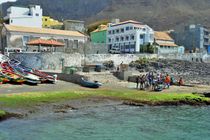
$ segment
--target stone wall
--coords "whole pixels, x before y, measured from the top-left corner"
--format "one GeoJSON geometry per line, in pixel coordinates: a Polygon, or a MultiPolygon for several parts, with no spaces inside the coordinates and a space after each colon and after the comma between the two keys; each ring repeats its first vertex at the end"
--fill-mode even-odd
{"type": "Polygon", "coordinates": [[[86,63],[87,64],[101,64],[106,61],[110,61],[110,60],[114,61],[115,66],[120,65],[123,61],[123,64],[128,64],[132,61],[138,60],[140,58],[149,58],[147,59],[156,58],[169,59],[184,60],[196,62],[210,62],[210,57],[209,55],[195,54],[175,55],[167,55],[147,54],[87,54],[85,55],[86,57],[82,54],[77,53],[73,54],[64,53],[60,52],[55,52],[57,53],[16,53],[10,54],[10,58],[12,58],[16,59],[20,61],[27,66],[42,70],[61,70],[62,68],[62,64],[64,64],[64,66],[73,66],[80,67],[86,63]]]}
{"type": "Polygon", "coordinates": [[[20,61],[25,65],[29,67],[31,67],[42,70],[61,70],[62,68],[62,61],[64,62],[64,66],[72,66],[81,67],[84,63],[89,64],[100,64],[106,61],[110,61],[110,60],[114,61],[114,64],[117,65],[121,64],[123,62],[124,64],[128,64],[132,61],[139,59],[139,57],[156,58],[157,58],[157,55],[147,55],[141,54],[143,55],[125,54],[87,54],[84,60],[84,54],[75,53],[77,54],[72,54],[57,52],[55,53],[12,53],[10,54],[10,58],[16,59],[20,61]]]}
{"type": "Polygon", "coordinates": [[[16,53],[10,54],[10,58],[12,58],[16,59],[20,61],[25,65],[29,67],[30,67],[42,70],[61,70],[62,68],[62,61],[64,62],[64,66],[76,66],[80,67],[82,65],[81,62],[83,56],[79,54],[74,54],[60,53],[56,52],[58,53],[16,53]]]}

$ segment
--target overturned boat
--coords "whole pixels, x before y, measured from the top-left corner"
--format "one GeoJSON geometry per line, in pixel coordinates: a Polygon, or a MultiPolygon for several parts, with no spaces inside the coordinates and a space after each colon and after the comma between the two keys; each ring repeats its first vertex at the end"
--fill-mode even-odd
{"type": "Polygon", "coordinates": [[[97,81],[92,82],[92,81],[85,80],[84,78],[81,78],[81,85],[85,87],[92,88],[99,88],[99,87],[103,85],[97,81]]]}

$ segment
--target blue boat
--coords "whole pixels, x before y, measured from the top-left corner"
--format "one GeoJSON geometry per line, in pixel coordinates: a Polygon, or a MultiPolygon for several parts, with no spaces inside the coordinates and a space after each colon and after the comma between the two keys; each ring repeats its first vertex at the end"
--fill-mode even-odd
{"type": "Polygon", "coordinates": [[[85,87],[92,88],[99,88],[99,87],[103,85],[97,81],[92,82],[84,79],[85,78],[81,78],[81,85],[85,87]]]}

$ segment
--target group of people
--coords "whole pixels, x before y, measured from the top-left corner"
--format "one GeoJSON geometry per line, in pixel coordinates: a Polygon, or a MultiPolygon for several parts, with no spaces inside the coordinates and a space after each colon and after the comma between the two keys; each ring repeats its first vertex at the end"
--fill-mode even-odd
{"type": "Polygon", "coordinates": [[[149,72],[148,74],[142,75],[136,77],[136,86],[137,90],[138,88],[142,90],[149,88],[153,87],[151,88],[156,91],[160,91],[165,88],[170,88],[170,85],[173,84],[177,83],[180,86],[184,85],[184,81],[183,81],[182,77],[180,78],[178,82],[167,74],[165,76],[160,73],[155,76],[153,73],[149,72]]]}

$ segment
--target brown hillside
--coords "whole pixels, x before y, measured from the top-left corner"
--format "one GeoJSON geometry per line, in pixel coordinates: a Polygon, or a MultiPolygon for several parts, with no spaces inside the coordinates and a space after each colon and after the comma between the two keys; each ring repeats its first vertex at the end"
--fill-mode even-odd
{"type": "Polygon", "coordinates": [[[88,21],[93,21],[101,19],[115,18],[117,17],[123,20],[129,19],[133,19],[141,21],[148,24],[153,27],[157,30],[164,30],[178,28],[183,27],[183,25],[194,23],[202,24],[207,26],[210,27],[210,0],[113,0],[111,5],[107,8],[98,13],[96,16],[91,17],[88,21]]]}

